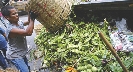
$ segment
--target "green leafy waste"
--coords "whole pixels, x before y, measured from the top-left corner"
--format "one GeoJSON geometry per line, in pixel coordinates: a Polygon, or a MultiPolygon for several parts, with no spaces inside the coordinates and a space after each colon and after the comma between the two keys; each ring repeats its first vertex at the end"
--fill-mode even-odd
{"type": "MultiPolygon", "coordinates": [[[[65,29],[58,33],[51,33],[47,32],[45,28],[42,29],[39,35],[35,38],[35,42],[37,45],[39,50],[42,51],[43,51],[43,57],[44,62],[47,66],[45,67],[51,68],[51,66],[55,65],[62,68],[63,67],[74,66],[79,72],[82,71],[86,72],[91,70],[92,69],[87,69],[91,66],[93,66],[93,70],[95,70],[101,72],[110,71],[117,72],[118,70],[120,71],[123,69],[119,66],[119,69],[115,70],[117,67],[114,66],[114,64],[119,65],[116,61],[115,63],[112,59],[116,60],[115,59],[111,54],[107,47],[106,46],[100,38],[98,34],[99,31],[101,31],[105,36],[108,41],[110,41],[108,27],[109,26],[107,21],[105,20],[103,25],[92,23],[88,23],[81,22],[77,24],[73,23],[75,22],[70,21],[66,22],[69,24],[65,26],[67,27],[65,29]],[[104,59],[108,60],[108,62],[103,68],[103,65],[102,60],[104,59]]],[[[128,68],[133,64],[131,63],[132,64],[127,64],[128,66],[128,68]]],[[[128,59],[130,60],[130,56],[128,59]]]]}

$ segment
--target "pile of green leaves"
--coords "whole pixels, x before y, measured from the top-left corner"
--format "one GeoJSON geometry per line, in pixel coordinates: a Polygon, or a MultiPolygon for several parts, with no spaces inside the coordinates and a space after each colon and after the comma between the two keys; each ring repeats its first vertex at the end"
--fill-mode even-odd
{"type": "MultiPolygon", "coordinates": [[[[93,23],[86,23],[82,22],[75,24],[74,22],[70,21],[68,21],[66,26],[61,32],[53,33],[47,32],[45,28],[42,29],[40,33],[41,34],[36,37],[35,41],[38,46],[38,50],[43,51],[43,56],[44,62],[47,66],[49,68],[56,65],[56,66],[64,68],[71,66],[76,68],[79,72],[87,72],[90,67],[92,67],[96,69],[101,72],[109,71],[118,72],[118,70],[121,72],[122,70],[122,69],[119,64],[115,59],[99,36],[98,33],[100,31],[102,32],[108,41],[110,41],[108,27],[108,22],[105,21],[102,25],[93,23]]],[[[131,60],[133,56],[131,57],[125,57],[126,61],[125,63],[130,60],[130,64],[129,62],[128,65],[125,65],[129,68],[132,64],[132,62],[133,60],[131,60]]],[[[122,55],[122,59],[124,62],[124,59],[122,55]]]]}

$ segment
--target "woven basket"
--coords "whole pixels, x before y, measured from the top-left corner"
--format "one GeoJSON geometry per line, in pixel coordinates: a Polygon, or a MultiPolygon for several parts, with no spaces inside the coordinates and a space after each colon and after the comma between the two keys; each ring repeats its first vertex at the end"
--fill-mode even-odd
{"type": "Polygon", "coordinates": [[[71,12],[71,8],[73,1],[74,0],[30,0],[26,6],[26,11],[33,10],[38,12],[38,16],[37,20],[50,32],[54,32],[59,30],[65,23],[65,22],[68,18],[68,17],[71,12]]]}
{"type": "Polygon", "coordinates": [[[0,72],[21,72],[17,70],[12,68],[8,68],[4,70],[2,69],[0,69],[0,72]]]}
{"type": "Polygon", "coordinates": [[[37,36],[38,34],[39,36],[39,32],[40,33],[43,26],[42,24],[37,24],[36,26],[35,24],[34,30],[37,36]]]}

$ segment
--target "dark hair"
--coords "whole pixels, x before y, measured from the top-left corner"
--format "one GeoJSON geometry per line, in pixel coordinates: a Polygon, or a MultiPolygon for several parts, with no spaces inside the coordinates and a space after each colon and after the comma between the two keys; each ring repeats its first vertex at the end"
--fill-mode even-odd
{"type": "Polygon", "coordinates": [[[10,16],[10,9],[14,9],[14,7],[9,5],[5,6],[1,8],[1,12],[3,16],[10,16]]]}

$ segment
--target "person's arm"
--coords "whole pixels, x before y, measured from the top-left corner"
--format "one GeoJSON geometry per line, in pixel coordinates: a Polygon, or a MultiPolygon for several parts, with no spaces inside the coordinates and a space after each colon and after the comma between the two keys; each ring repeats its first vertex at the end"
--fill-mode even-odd
{"type": "Polygon", "coordinates": [[[29,21],[25,21],[24,24],[24,26],[29,25],[29,21]]]}
{"type": "Polygon", "coordinates": [[[22,36],[31,36],[33,32],[34,26],[34,21],[37,16],[34,12],[30,12],[29,16],[30,14],[30,17],[28,17],[29,24],[27,28],[25,29],[27,30],[15,28],[11,29],[10,34],[9,32],[9,37],[14,37],[19,35],[22,36]]]}
{"type": "Polygon", "coordinates": [[[25,29],[27,30],[15,28],[11,29],[10,34],[9,32],[9,37],[14,37],[19,35],[22,36],[31,36],[33,32],[34,26],[34,20],[31,20],[30,18],[30,22],[27,28],[25,29]]]}
{"type": "Polygon", "coordinates": [[[24,22],[24,26],[29,25],[30,21],[30,14],[28,12],[28,21],[26,21],[24,22]]]}

